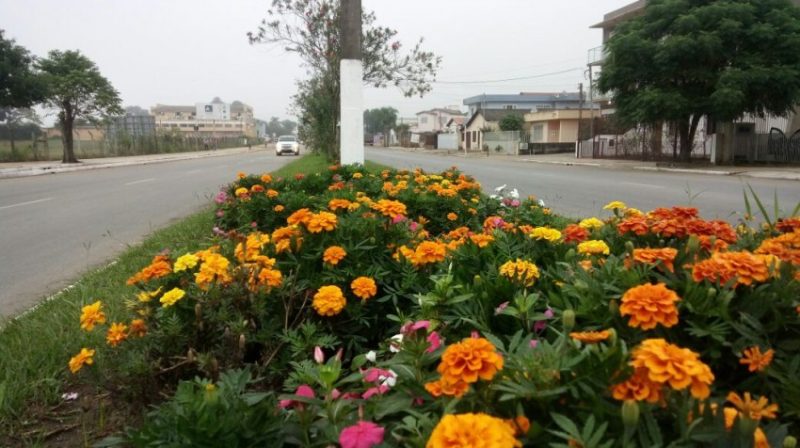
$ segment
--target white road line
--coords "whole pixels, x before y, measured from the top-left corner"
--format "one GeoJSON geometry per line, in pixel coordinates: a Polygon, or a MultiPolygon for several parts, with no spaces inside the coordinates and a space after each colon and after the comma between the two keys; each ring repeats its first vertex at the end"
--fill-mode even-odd
{"type": "Polygon", "coordinates": [[[143,179],[126,183],[123,185],[128,186],[154,181],[157,179],[153,178],[146,178],[148,179],[143,179]]]}
{"type": "Polygon", "coordinates": [[[621,185],[627,185],[636,187],[641,188],[649,188],[662,189],[666,188],[665,186],[640,183],[630,182],[620,182],[621,185]]]}
{"type": "Polygon", "coordinates": [[[21,206],[34,204],[49,201],[55,198],[49,197],[51,198],[46,198],[20,203],[4,206],[0,206],[0,210],[16,207],[21,206]]]}

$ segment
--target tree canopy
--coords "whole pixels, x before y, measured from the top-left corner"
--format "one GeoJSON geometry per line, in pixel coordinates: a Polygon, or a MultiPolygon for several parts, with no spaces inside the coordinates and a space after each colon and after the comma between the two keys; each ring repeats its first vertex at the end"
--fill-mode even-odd
{"type": "Polygon", "coordinates": [[[72,131],[76,119],[85,119],[93,122],[110,115],[118,115],[124,113],[118,93],[107,79],[101,75],[99,70],[93,62],[78,51],[64,51],[54,50],[49,52],[47,57],[37,62],[47,87],[46,104],[58,110],[58,122],[61,127],[64,144],[63,163],[73,163],[77,162],[73,149],[72,131]]]}
{"type": "MultiPolygon", "coordinates": [[[[17,44],[13,39],[5,39],[3,30],[0,30],[0,110],[10,108],[27,108],[44,99],[44,86],[41,79],[34,70],[34,58],[27,49],[17,44]]],[[[3,112],[0,112],[0,120],[4,120],[2,116],[3,112]]]]}
{"type": "MultiPolygon", "coordinates": [[[[337,130],[339,115],[339,64],[341,57],[341,43],[339,26],[340,0],[273,0],[268,17],[262,21],[256,32],[247,33],[250,42],[282,45],[286,51],[297,54],[309,70],[309,79],[298,82],[298,92],[294,98],[294,109],[300,119],[299,132],[302,139],[314,149],[326,151],[331,158],[338,159],[337,130]]],[[[366,84],[376,87],[397,86],[406,96],[423,95],[431,90],[431,84],[440,63],[440,58],[430,52],[422,50],[422,38],[409,51],[404,53],[402,44],[396,39],[397,31],[376,25],[375,13],[362,11],[362,44],[363,79],[366,84]]]]}
{"type": "Polygon", "coordinates": [[[695,132],[701,118],[707,116],[719,120],[731,120],[746,114],[771,114],[782,115],[793,109],[800,99],[800,10],[788,0],[648,0],[643,16],[621,23],[608,41],[606,58],[597,86],[603,92],[612,92],[619,118],[629,124],[652,124],[662,121],[673,122],[679,130],[682,158],[689,159],[695,132]]]}
{"type": "Polygon", "coordinates": [[[276,136],[293,134],[298,124],[293,121],[287,119],[281,120],[277,117],[271,117],[267,123],[266,128],[268,134],[276,136]]]}
{"type": "Polygon", "coordinates": [[[501,131],[518,131],[522,130],[524,123],[524,119],[521,115],[515,114],[508,114],[501,119],[498,124],[501,131]]]}
{"type": "Polygon", "coordinates": [[[380,108],[364,110],[364,120],[366,132],[370,134],[381,133],[387,134],[390,130],[395,128],[398,116],[398,111],[391,107],[382,107],[380,108]]]}

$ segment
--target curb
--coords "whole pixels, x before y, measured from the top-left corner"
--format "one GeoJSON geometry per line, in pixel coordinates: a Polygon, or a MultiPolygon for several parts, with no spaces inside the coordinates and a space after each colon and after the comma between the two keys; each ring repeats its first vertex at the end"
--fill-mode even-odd
{"type": "Polygon", "coordinates": [[[677,173],[697,174],[718,175],[728,176],[731,175],[747,175],[745,171],[734,171],[712,170],[681,168],[648,167],[642,166],[633,167],[634,170],[645,171],[670,172],[677,173]]]}

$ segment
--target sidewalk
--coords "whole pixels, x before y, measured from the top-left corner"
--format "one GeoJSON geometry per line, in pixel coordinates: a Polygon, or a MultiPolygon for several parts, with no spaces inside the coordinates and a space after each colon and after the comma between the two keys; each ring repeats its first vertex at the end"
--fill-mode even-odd
{"type": "Polygon", "coordinates": [[[80,163],[74,164],[64,164],[59,161],[21,162],[0,163],[0,179],[41,175],[95,169],[125,166],[168,162],[172,161],[231,155],[245,153],[252,153],[265,150],[264,146],[254,146],[251,150],[246,147],[190,152],[153,154],[121,157],[116,157],[85,159],[80,159],[80,163]]]}
{"type": "Polygon", "coordinates": [[[387,149],[464,158],[483,158],[531,163],[560,165],[567,166],[584,166],[611,169],[626,169],[642,171],[733,176],[741,176],[757,178],[800,181],[800,167],[796,166],[729,166],[699,165],[695,167],[673,167],[663,162],[609,159],[577,159],[570,153],[547,154],[518,156],[510,155],[491,155],[487,157],[484,152],[471,152],[466,154],[462,151],[449,150],[434,150],[414,148],[388,147],[380,149],[387,149]]]}

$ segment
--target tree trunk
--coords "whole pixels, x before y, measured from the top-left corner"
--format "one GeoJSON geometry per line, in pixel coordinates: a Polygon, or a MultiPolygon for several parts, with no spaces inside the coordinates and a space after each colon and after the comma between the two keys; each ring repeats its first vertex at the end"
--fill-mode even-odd
{"type": "Polygon", "coordinates": [[[681,120],[678,124],[678,129],[680,141],[680,161],[687,163],[691,162],[692,143],[690,139],[690,125],[688,119],[686,120],[681,120]]]}
{"type": "Polygon", "coordinates": [[[74,117],[69,114],[64,114],[61,121],[63,148],[63,154],[62,163],[78,163],[78,161],[74,154],[73,139],[73,135],[74,117]]]}

